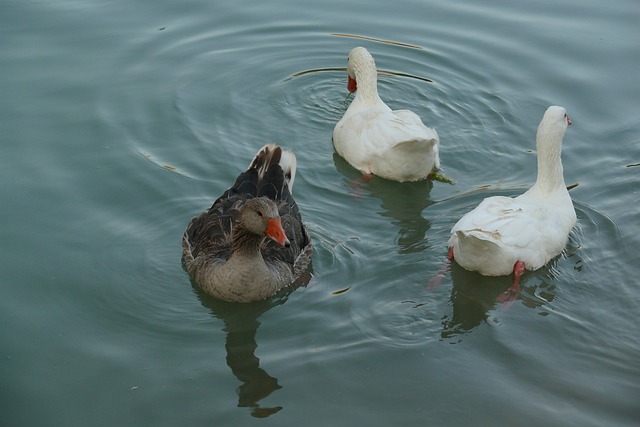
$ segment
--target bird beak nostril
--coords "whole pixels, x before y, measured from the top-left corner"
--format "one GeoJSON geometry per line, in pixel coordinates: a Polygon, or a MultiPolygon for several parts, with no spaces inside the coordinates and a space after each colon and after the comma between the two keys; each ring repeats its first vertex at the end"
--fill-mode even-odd
{"type": "Polygon", "coordinates": [[[284,247],[290,247],[290,242],[282,226],[280,218],[276,219],[272,218],[268,220],[268,226],[265,232],[266,235],[284,247]]]}

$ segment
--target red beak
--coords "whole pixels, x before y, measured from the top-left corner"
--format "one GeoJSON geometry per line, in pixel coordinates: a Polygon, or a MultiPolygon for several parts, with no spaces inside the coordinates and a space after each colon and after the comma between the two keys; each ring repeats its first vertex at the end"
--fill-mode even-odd
{"type": "Polygon", "coordinates": [[[356,91],[357,89],[357,84],[355,79],[352,79],[349,75],[348,78],[348,83],[347,87],[348,91],[352,93],[356,91]]]}
{"type": "Polygon", "coordinates": [[[572,122],[568,116],[567,117],[567,124],[570,125],[572,124],[572,122]]]}
{"type": "Polygon", "coordinates": [[[290,243],[282,226],[280,219],[274,219],[272,218],[268,220],[268,224],[265,234],[270,238],[279,244],[284,247],[289,247],[290,243]]]}

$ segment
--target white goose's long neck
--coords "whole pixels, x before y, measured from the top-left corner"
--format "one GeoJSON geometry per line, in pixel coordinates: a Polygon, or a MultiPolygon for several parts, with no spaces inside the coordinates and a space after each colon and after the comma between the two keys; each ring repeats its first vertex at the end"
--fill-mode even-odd
{"type": "Polygon", "coordinates": [[[564,136],[564,129],[549,129],[541,126],[538,130],[536,139],[537,143],[537,155],[538,167],[537,178],[535,186],[538,191],[548,193],[556,191],[559,189],[566,189],[563,174],[563,168],[561,160],[561,143],[564,136]]]}
{"type": "Polygon", "coordinates": [[[354,67],[354,72],[356,76],[357,86],[356,98],[355,98],[354,102],[370,105],[377,104],[380,100],[377,87],[377,72],[374,66],[366,63],[359,66],[354,67]]]}

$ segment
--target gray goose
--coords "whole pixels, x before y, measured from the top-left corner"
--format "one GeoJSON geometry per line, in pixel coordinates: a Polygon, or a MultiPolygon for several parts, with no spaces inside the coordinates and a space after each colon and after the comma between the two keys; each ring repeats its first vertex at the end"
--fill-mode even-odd
{"type": "Polygon", "coordinates": [[[310,237],[304,225],[297,205],[291,193],[296,171],[296,158],[294,153],[271,144],[261,148],[255,156],[248,169],[238,176],[233,186],[223,193],[207,211],[191,220],[183,235],[183,264],[192,281],[207,293],[218,299],[235,302],[250,302],[264,299],[297,281],[306,272],[311,260],[312,249],[310,237]]]}

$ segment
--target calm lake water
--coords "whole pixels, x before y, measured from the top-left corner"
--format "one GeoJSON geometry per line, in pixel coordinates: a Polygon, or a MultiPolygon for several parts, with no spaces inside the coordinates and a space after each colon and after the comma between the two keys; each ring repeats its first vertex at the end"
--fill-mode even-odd
{"type": "Polygon", "coordinates": [[[317,2],[240,0],[4,1],[0,5],[0,173],[3,181],[0,232],[0,426],[633,426],[640,422],[640,11],[637,0],[515,2],[500,0],[484,6],[475,1],[317,2]],[[231,184],[259,147],[274,141],[297,152],[299,168],[294,192],[315,243],[312,280],[307,286],[264,302],[242,305],[216,302],[193,288],[180,263],[182,232],[191,217],[201,212],[231,184]],[[542,270],[525,274],[520,299],[507,310],[494,299],[511,284],[511,277],[487,278],[454,267],[435,288],[428,283],[446,261],[448,232],[459,217],[488,195],[517,195],[536,180],[535,131],[545,109],[554,104],[566,107],[573,122],[564,139],[565,182],[580,184],[571,191],[579,219],[564,253],[542,270]],[[378,179],[353,187],[359,173],[334,154],[330,132],[345,110],[347,52],[358,44],[370,49],[380,69],[406,75],[380,75],[380,95],[393,108],[410,107],[440,133],[442,168],[457,184],[425,183],[398,184],[378,179]]]}

